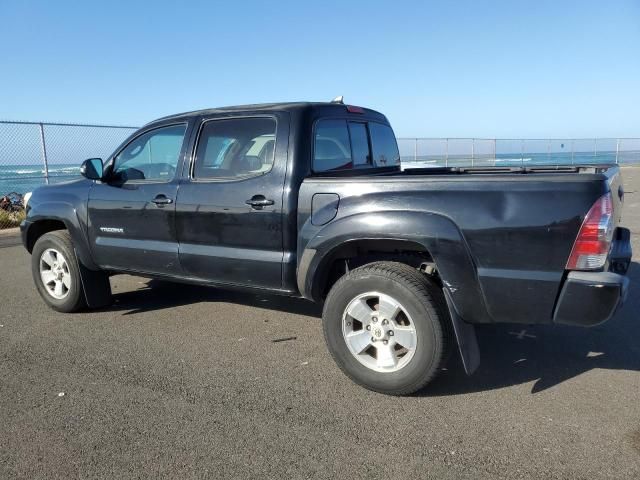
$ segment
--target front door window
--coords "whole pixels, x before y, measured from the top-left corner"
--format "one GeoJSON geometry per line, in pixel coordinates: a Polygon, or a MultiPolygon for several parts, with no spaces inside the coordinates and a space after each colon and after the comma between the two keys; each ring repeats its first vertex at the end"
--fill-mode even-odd
{"type": "Polygon", "coordinates": [[[166,182],[174,178],[186,130],[186,125],[173,125],[152,130],[137,137],[132,141],[115,157],[114,170],[114,177],[119,180],[128,181],[132,180],[141,181],[166,182]]]}

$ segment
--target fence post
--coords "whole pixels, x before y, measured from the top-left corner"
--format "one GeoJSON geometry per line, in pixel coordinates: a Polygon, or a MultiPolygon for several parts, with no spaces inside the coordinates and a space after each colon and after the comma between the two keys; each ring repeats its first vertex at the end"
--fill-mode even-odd
{"type": "Polygon", "coordinates": [[[496,164],[497,146],[497,139],[494,138],[493,140],[494,152],[493,150],[494,167],[496,164]]]}
{"type": "Polygon", "coordinates": [[[618,164],[619,162],[619,149],[620,139],[616,139],[616,152],[615,163],[618,164]]]}
{"type": "Polygon", "coordinates": [[[574,139],[572,139],[571,142],[571,163],[573,166],[574,162],[574,139]]]}
{"type": "Polygon", "coordinates": [[[472,139],[471,154],[471,165],[472,167],[474,166],[474,162],[475,144],[475,138],[472,139]]]}
{"type": "Polygon", "coordinates": [[[417,163],[417,156],[418,142],[418,138],[415,138],[414,141],[415,141],[414,146],[414,163],[417,163]]]}
{"type": "Polygon", "coordinates": [[[446,140],[445,138],[446,144],[445,161],[445,167],[448,167],[448,158],[449,142],[448,144],[449,140],[448,137],[446,140]]]}
{"type": "Polygon", "coordinates": [[[49,175],[48,162],[46,146],[45,138],[44,133],[44,128],[42,123],[39,123],[40,134],[41,144],[42,155],[44,166],[44,172],[45,182],[48,186],[49,182],[49,175]]]}

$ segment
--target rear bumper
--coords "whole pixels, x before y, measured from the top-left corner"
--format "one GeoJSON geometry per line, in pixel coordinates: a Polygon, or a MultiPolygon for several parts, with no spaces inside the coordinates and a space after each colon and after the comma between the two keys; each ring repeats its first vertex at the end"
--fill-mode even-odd
{"type": "Polygon", "coordinates": [[[629,288],[629,279],[625,276],[631,262],[631,235],[628,229],[619,227],[616,232],[609,256],[609,272],[570,272],[562,287],[553,317],[554,323],[559,323],[589,327],[605,322],[611,318],[620,305],[624,304],[629,288]]]}
{"type": "Polygon", "coordinates": [[[600,324],[610,319],[627,297],[629,280],[625,275],[630,265],[632,254],[630,239],[630,232],[627,228],[617,228],[609,258],[608,272],[582,272],[578,271],[570,272],[565,281],[554,312],[553,323],[584,326],[592,326],[600,324]]]}
{"type": "Polygon", "coordinates": [[[583,326],[594,326],[609,320],[624,301],[628,292],[628,277],[610,272],[570,272],[565,282],[554,313],[554,323],[583,326]]]}

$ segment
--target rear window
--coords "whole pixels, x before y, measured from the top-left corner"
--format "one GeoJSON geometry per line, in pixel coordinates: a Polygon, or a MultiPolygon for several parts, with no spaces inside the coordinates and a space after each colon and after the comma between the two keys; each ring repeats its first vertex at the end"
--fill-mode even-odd
{"type": "Polygon", "coordinates": [[[369,145],[367,127],[365,123],[361,123],[349,122],[349,128],[352,152],[353,162],[354,166],[371,165],[371,157],[369,149],[369,145]]]}
{"type": "Polygon", "coordinates": [[[325,171],[347,169],[353,166],[351,154],[351,149],[348,129],[346,120],[323,120],[318,123],[316,130],[313,167],[315,171],[325,171]]]}
{"type": "Polygon", "coordinates": [[[400,164],[400,156],[395,136],[392,130],[389,126],[372,122],[369,125],[373,155],[374,165],[380,167],[396,166],[400,164]]]}
{"type": "Polygon", "coordinates": [[[372,122],[359,122],[340,119],[327,119],[318,121],[315,132],[313,167],[314,172],[339,171],[357,168],[386,167],[399,165],[399,153],[394,133],[389,126],[372,122]]]}

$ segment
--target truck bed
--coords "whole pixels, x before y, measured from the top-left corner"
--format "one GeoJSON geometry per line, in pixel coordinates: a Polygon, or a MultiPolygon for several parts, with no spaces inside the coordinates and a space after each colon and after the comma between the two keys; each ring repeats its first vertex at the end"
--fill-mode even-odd
{"type": "Polygon", "coordinates": [[[314,238],[336,234],[339,224],[360,217],[361,229],[375,231],[377,221],[381,232],[409,238],[419,232],[434,251],[429,251],[463,318],[472,323],[505,322],[528,323],[551,323],[555,305],[565,273],[565,266],[584,216],[597,199],[611,190],[618,224],[620,220],[620,204],[623,194],[618,166],[521,167],[491,167],[408,169],[401,172],[362,176],[317,176],[304,180],[300,190],[298,215],[299,237],[298,252],[303,252],[314,238]],[[457,233],[463,246],[453,260],[450,253],[457,233]],[[337,204],[326,205],[317,201],[326,194],[335,196],[337,204]],[[319,225],[327,216],[323,209],[336,208],[335,217],[325,224],[319,225]],[[436,225],[448,225],[456,232],[430,231],[436,225]],[[438,253],[448,251],[440,262],[438,253]],[[479,285],[479,291],[473,291],[473,284],[479,285]]]}

